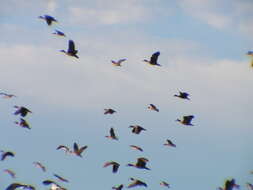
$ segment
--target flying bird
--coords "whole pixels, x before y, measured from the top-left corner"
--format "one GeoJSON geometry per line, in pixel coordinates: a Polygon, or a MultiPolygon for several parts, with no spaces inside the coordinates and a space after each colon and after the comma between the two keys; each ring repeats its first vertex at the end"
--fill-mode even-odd
{"type": "Polygon", "coordinates": [[[68,180],[67,179],[60,176],[56,174],[53,174],[56,178],[63,182],[69,183],[68,182],[70,181],[68,180]]]}
{"type": "Polygon", "coordinates": [[[158,52],[153,53],[150,59],[151,60],[148,60],[144,59],[143,61],[150,64],[151,65],[161,66],[161,65],[157,63],[158,58],[160,54],[159,50],[158,52]]]}
{"type": "Polygon", "coordinates": [[[16,176],[15,172],[9,169],[4,169],[4,172],[8,173],[12,178],[16,178],[16,176]]]}
{"type": "Polygon", "coordinates": [[[140,147],[135,145],[130,145],[130,147],[136,150],[138,150],[142,152],[144,150],[140,147]]]}
{"type": "Polygon", "coordinates": [[[74,153],[74,154],[80,157],[82,157],[82,155],[81,155],[84,150],[88,148],[88,146],[87,145],[80,148],[79,147],[77,143],[74,143],[73,147],[74,153]]]}
{"type": "Polygon", "coordinates": [[[17,96],[13,94],[1,93],[0,92],[0,96],[1,94],[3,98],[10,98],[17,97],[17,96]]]}
{"type": "Polygon", "coordinates": [[[230,179],[232,180],[226,180],[225,182],[225,186],[224,190],[233,190],[233,188],[235,188],[239,189],[240,186],[239,185],[235,183],[235,179],[230,179]]]}
{"type": "Polygon", "coordinates": [[[19,115],[19,114],[23,117],[25,117],[28,113],[32,113],[28,108],[21,106],[15,106],[13,107],[17,109],[16,112],[14,112],[15,115],[19,115]]]}
{"type": "Polygon", "coordinates": [[[56,30],[51,34],[54,34],[58,36],[65,37],[66,35],[62,32],[58,30],[54,29],[56,30]]]}
{"type": "Polygon", "coordinates": [[[6,151],[1,151],[2,153],[1,157],[1,161],[3,161],[8,157],[13,157],[16,155],[12,152],[8,151],[4,152],[6,151]]]}
{"type": "Polygon", "coordinates": [[[120,59],[117,61],[111,60],[112,64],[115,66],[123,66],[120,64],[124,62],[125,60],[126,62],[126,59],[120,59]]]}
{"type": "Polygon", "coordinates": [[[77,56],[78,50],[75,49],[75,45],[73,40],[69,40],[68,46],[68,50],[67,51],[63,50],[60,50],[60,52],[62,52],[69,56],[70,56],[78,58],[80,57],[77,56]]]}
{"type": "Polygon", "coordinates": [[[123,190],[121,189],[125,186],[122,184],[121,185],[112,187],[112,189],[117,190],[123,190]]]}
{"type": "Polygon", "coordinates": [[[167,139],[167,143],[163,144],[166,146],[176,147],[176,146],[171,140],[167,139]]]}
{"type": "Polygon", "coordinates": [[[149,104],[148,109],[158,112],[159,112],[159,109],[153,104],[149,104]]]}
{"type": "Polygon", "coordinates": [[[111,114],[116,113],[116,111],[110,108],[106,109],[104,109],[104,114],[106,115],[107,114],[111,114]]]}
{"type": "Polygon", "coordinates": [[[53,17],[49,15],[45,15],[37,17],[46,21],[46,22],[49,26],[54,22],[58,23],[56,22],[59,22],[53,17]]]}
{"type": "Polygon", "coordinates": [[[188,93],[179,91],[179,93],[178,95],[176,94],[173,96],[183,99],[191,100],[189,98],[189,94],[188,93]]]}
{"type": "Polygon", "coordinates": [[[117,172],[120,165],[120,164],[114,161],[112,161],[104,163],[103,167],[112,166],[112,172],[115,173],[117,172]]]}
{"type": "Polygon", "coordinates": [[[44,172],[46,172],[46,167],[42,164],[39,162],[33,162],[34,165],[39,168],[44,172]]]}
{"type": "Polygon", "coordinates": [[[67,189],[59,185],[59,184],[52,180],[45,180],[41,183],[47,186],[50,185],[51,185],[50,190],[67,190],[67,189]]]}
{"type": "Polygon", "coordinates": [[[57,150],[60,150],[61,149],[65,151],[65,153],[72,153],[72,152],[67,146],[63,145],[59,145],[57,148],[57,150]]]}
{"type": "Polygon", "coordinates": [[[150,168],[146,167],[146,164],[149,160],[143,157],[139,158],[138,158],[136,163],[134,164],[130,163],[126,165],[128,166],[135,167],[136,168],[150,170],[150,168]]]}
{"type": "Polygon", "coordinates": [[[134,181],[127,186],[129,188],[130,188],[138,186],[142,186],[147,187],[147,184],[144,182],[140,180],[134,178],[130,178],[131,181],[134,181]]]}
{"type": "Polygon", "coordinates": [[[31,128],[28,122],[22,118],[20,118],[20,122],[15,121],[15,125],[16,124],[22,127],[23,128],[31,129],[31,128]]]}
{"type": "Polygon", "coordinates": [[[170,184],[166,183],[168,182],[162,181],[160,183],[161,186],[166,186],[164,187],[170,188],[170,184]]]}
{"type": "Polygon", "coordinates": [[[13,183],[9,185],[5,190],[14,190],[18,188],[22,187],[22,189],[27,190],[35,190],[35,187],[31,185],[24,184],[18,183],[13,183]]]}
{"type": "Polygon", "coordinates": [[[194,126],[191,122],[194,117],[193,115],[188,115],[190,116],[183,116],[183,119],[181,120],[179,119],[175,120],[181,123],[181,124],[190,126],[194,126]]]}
{"type": "Polygon", "coordinates": [[[146,131],[146,129],[138,125],[132,125],[128,127],[131,128],[132,128],[132,133],[139,134],[140,134],[141,131],[146,131]]]}
{"type": "Polygon", "coordinates": [[[118,137],[116,136],[113,128],[110,128],[110,136],[104,136],[107,138],[114,140],[118,140],[118,137]]]}

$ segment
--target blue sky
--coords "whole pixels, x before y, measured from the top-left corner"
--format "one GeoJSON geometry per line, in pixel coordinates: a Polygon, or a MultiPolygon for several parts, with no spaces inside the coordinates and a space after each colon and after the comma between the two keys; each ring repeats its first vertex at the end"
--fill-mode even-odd
{"type": "Polygon", "coordinates": [[[8,159],[1,163],[0,170],[13,169],[17,175],[17,179],[13,180],[5,172],[0,172],[1,180],[0,189],[4,189],[14,181],[22,182],[34,185],[39,189],[49,189],[40,183],[46,179],[54,179],[52,174],[56,173],[70,180],[69,184],[61,184],[69,189],[108,189],[121,183],[128,186],[130,177],[138,178],[148,183],[148,189],[165,189],[158,184],[162,181],[170,182],[172,190],[189,189],[201,190],[216,188],[223,185],[225,179],[234,177],[243,190],[247,181],[253,184],[252,167],[252,100],[252,69],[250,65],[250,58],[245,55],[248,50],[252,50],[252,13],[253,1],[245,0],[187,0],[171,1],[129,0],[121,2],[113,0],[73,1],[67,0],[10,1],[1,3],[0,12],[1,39],[0,43],[1,69],[0,81],[1,91],[16,94],[17,98],[0,100],[2,134],[0,134],[1,144],[0,150],[10,150],[16,153],[16,157],[8,159]],[[20,118],[13,115],[15,105],[25,106],[34,112],[26,118],[33,128],[29,131],[18,127],[13,123],[20,118]],[[74,142],[89,146],[82,159],[56,150],[57,145],[63,144],[72,147],[74,142]],[[142,156],[149,158],[150,172],[126,167],[127,164],[142,156]],[[74,40],[80,59],[71,58],[58,51],[67,48],[68,39],[74,40]],[[163,67],[153,67],[141,61],[148,58],[156,51],[161,51],[159,62],[163,67]],[[185,127],[174,121],[178,118],[191,114],[196,116],[193,120],[194,127],[185,127]],[[121,165],[117,174],[112,174],[111,169],[102,167],[105,161],[118,161],[121,165]],[[49,26],[37,16],[48,14],[53,16],[60,22],[49,26]],[[127,126],[136,124],[142,126],[148,130],[139,135],[132,134],[127,126]],[[172,96],[180,91],[190,92],[191,101],[185,101],[172,96]],[[112,126],[119,137],[118,143],[105,138],[112,126]],[[45,173],[33,166],[34,161],[41,161],[49,170],[45,173]],[[111,60],[127,58],[122,67],[112,67],[111,60]],[[144,149],[143,154],[128,148],[132,144],[139,145],[144,149]],[[62,30],[68,37],[62,38],[51,34],[56,29],[62,30]],[[165,139],[170,139],[178,146],[174,148],[164,147],[165,139]],[[146,109],[151,102],[160,109],[159,114],[146,109]],[[113,115],[104,115],[103,110],[110,107],[118,112],[113,115]]]}

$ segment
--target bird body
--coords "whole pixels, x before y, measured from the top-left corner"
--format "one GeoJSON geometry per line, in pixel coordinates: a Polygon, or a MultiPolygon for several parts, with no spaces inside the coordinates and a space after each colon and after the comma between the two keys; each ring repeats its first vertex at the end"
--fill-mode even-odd
{"type": "Polygon", "coordinates": [[[163,144],[166,146],[176,147],[176,146],[171,140],[167,139],[167,143],[163,144]]]}
{"type": "Polygon", "coordinates": [[[104,163],[103,167],[111,166],[112,164],[112,172],[115,173],[117,172],[120,165],[120,164],[114,161],[112,161],[104,163]]]}
{"type": "Polygon", "coordinates": [[[149,104],[148,109],[158,112],[159,112],[159,109],[153,104],[149,104]]]}
{"type": "Polygon", "coordinates": [[[124,62],[125,60],[126,62],[126,59],[120,59],[117,61],[111,60],[112,64],[115,66],[123,66],[120,64],[124,62]]]}
{"type": "Polygon", "coordinates": [[[106,108],[105,110],[104,108],[104,114],[106,115],[107,114],[111,114],[116,113],[116,111],[110,108],[106,108]]]}
{"type": "Polygon", "coordinates": [[[75,45],[73,40],[69,40],[68,46],[68,50],[67,51],[63,50],[60,50],[60,52],[62,52],[69,56],[70,56],[74,57],[79,58],[76,54],[78,53],[78,50],[75,49],[75,45]]]}
{"type": "Polygon", "coordinates": [[[195,125],[191,124],[191,122],[194,117],[193,115],[189,115],[187,116],[183,116],[183,119],[181,120],[179,119],[175,120],[181,123],[181,124],[190,126],[194,126],[195,125]]]}
{"type": "Polygon", "coordinates": [[[146,164],[149,160],[143,157],[139,158],[138,158],[136,163],[135,164],[129,163],[131,164],[127,164],[127,166],[135,167],[136,168],[150,170],[150,168],[146,167],[146,164]]]}
{"type": "Polygon", "coordinates": [[[175,94],[174,96],[179,98],[184,99],[190,100],[188,96],[190,95],[188,93],[179,91],[179,95],[175,94]]]}
{"type": "Polygon", "coordinates": [[[25,120],[21,118],[20,117],[20,122],[15,121],[17,122],[14,123],[22,127],[23,128],[31,129],[31,128],[28,122],[25,120]]]}
{"type": "Polygon", "coordinates": [[[132,128],[132,133],[139,134],[140,134],[141,131],[146,131],[146,129],[138,125],[132,125],[128,127],[131,128],[132,128]]]}
{"type": "Polygon", "coordinates": [[[144,59],[143,61],[151,65],[160,66],[161,66],[161,65],[157,63],[158,58],[160,54],[159,50],[158,52],[153,53],[150,59],[151,60],[148,60],[144,59]]]}
{"type": "Polygon", "coordinates": [[[21,106],[14,106],[14,108],[17,108],[16,112],[14,112],[15,115],[19,115],[19,114],[23,117],[25,117],[28,113],[32,113],[28,108],[21,106]]]}
{"type": "Polygon", "coordinates": [[[55,18],[49,15],[42,15],[44,16],[39,16],[39,18],[45,20],[46,22],[49,26],[54,22],[58,22],[55,18]]]}
{"type": "Polygon", "coordinates": [[[118,137],[116,136],[113,128],[110,128],[110,136],[104,136],[107,138],[114,140],[118,140],[118,137]]]}
{"type": "Polygon", "coordinates": [[[232,180],[226,180],[225,182],[225,186],[224,190],[233,190],[233,188],[235,188],[239,189],[240,186],[239,185],[235,183],[235,179],[230,179],[232,180]]]}

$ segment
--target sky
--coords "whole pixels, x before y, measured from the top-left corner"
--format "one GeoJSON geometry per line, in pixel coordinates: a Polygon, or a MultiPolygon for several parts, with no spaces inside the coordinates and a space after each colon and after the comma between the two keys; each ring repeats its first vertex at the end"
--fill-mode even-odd
{"type": "MultiPolygon", "coordinates": [[[[134,177],[147,183],[147,189],[167,189],[159,184],[162,180],[168,182],[173,190],[193,189],[197,190],[214,189],[223,185],[225,180],[235,178],[242,190],[246,190],[246,182],[253,183],[252,146],[253,123],[252,118],[253,104],[251,100],[253,93],[252,83],[253,73],[247,51],[253,50],[252,0],[179,0],[175,1],[127,0],[123,1],[111,0],[36,0],[10,0],[1,3],[0,12],[0,55],[1,59],[0,92],[15,94],[16,98],[0,99],[1,150],[9,150],[15,152],[15,157],[4,160],[0,165],[0,189],[5,189],[11,182],[20,182],[33,185],[39,190],[50,189],[42,184],[43,180],[52,179],[68,189],[111,189],[114,185],[124,184],[125,188],[130,182],[129,178],[134,177]],[[25,106],[33,112],[24,118],[30,123],[32,129],[28,130],[14,124],[20,117],[13,114],[15,110],[14,105],[25,106]],[[55,149],[61,144],[72,148],[74,141],[81,146],[87,145],[82,158],[72,155],[67,155],[62,151],[55,149]],[[147,157],[150,161],[146,164],[152,170],[146,171],[125,166],[139,157],[147,157]],[[59,51],[67,48],[69,39],[74,40],[79,59],[67,56],[59,51]],[[147,65],[142,59],[149,59],[155,51],[160,51],[159,62],[162,67],[147,65]],[[193,126],[184,126],[174,120],[186,115],[194,115],[193,126]],[[104,163],[111,160],[120,162],[119,173],[113,174],[110,168],[103,168],[104,163]],[[46,14],[53,16],[59,21],[50,26],[37,17],[46,14]],[[131,133],[129,125],[140,125],[148,130],[138,135],[131,133]],[[180,91],[189,92],[191,101],[183,100],[173,96],[180,91]],[[112,126],[119,140],[115,141],[105,138],[112,126]],[[48,172],[43,172],[31,163],[37,160],[46,166],[48,172]],[[121,67],[114,67],[110,61],[127,58],[121,67]],[[9,168],[16,172],[17,178],[13,179],[2,171],[9,168]],[[53,177],[54,173],[67,178],[70,183],[62,183],[53,177]],[[104,115],[104,108],[111,108],[117,111],[114,115],[104,115]],[[176,148],[163,146],[168,138],[176,144],[176,148]],[[131,144],[141,146],[144,151],[140,152],[130,149],[131,144]],[[148,110],[148,104],[154,104],[159,108],[159,112],[148,110]],[[66,37],[52,35],[55,29],[63,31],[66,37]]],[[[145,189],[145,187],[136,187],[136,189],[145,189]]]]}

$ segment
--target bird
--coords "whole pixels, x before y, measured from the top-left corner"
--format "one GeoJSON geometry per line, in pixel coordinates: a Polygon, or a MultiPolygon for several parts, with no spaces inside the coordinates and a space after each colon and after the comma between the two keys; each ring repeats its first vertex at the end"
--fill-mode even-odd
{"type": "Polygon", "coordinates": [[[34,165],[39,168],[44,172],[46,172],[46,168],[42,163],[35,161],[37,162],[33,162],[34,165]]]}
{"type": "Polygon", "coordinates": [[[62,52],[69,56],[75,57],[76,58],[80,58],[76,55],[78,52],[79,51],[75,49],[75,45],[73,40],[69,40],[68,45],[68,50],[67,51],[63,50],[60,50],[60,52],[62,52]]]}
{"type": "Polygon", "coordinates": [[[190,95],[188,93],[179,91],[179,95],[175,94],[174,96],[179,98],[184,99],[190,100],[188,96],[190,95]]]}
{"type": "Polygon", "coordinates": [[[9,185],[5,190],[14,190],[20,187],[22,187],[22,189],[27,190],[35,190],[35,187],[31,185],[24,184],[18,183],[13,183],[9,185]]]}
{"type": "Polygon", "coordinates": [[[144,59],[143,61],[150,64],[151,65],[161,66],[161,65],[157,63],[158,58],[160,54],[159,50],[158,52],[153,53],[150,59],[151,60],[148,60],[144,59]]]}
{"type": "Polygon", "coordinates": [[[80,148],[79,148],[77,143],[76,142],[73,144],[73,148],[74,152],[73,153],[78,156],[81,157],[83,156],[81,155],[84,150],[88,148],[88,146],[87,145],[80,148]]]}
{"type": "Polygon", "coordinates": [[[10,98],[17,97],[17,96],[13,94],[9,94],[5,93],[1,92],[3,93],[0,93],[0,96],[1,94],[3,98],[10,98]]]}
{"type": "Polygon", "coordinates": [[[149,104],[148,109],[158,112],[159,112],[159,109],[153,104],[149,104]]]}
{"type": "Polygon", "coordinates": [[[4,172],[8,173],[12,178],[16,178],[16,176],[15,172],[9,169],[4,169],[4,172]]]}
{"type": "Polygon", "coordinates": [[[116,111],[110,108],[106,108],[105,110],[104,108],[104,114],[106,115],[107,114],[111,114],[116,113],[116,111]]]}
{"type": "Polygon", "coordinates": [[[160,185],[163,186],[170,188],[170,184],[166,183],[168,182],[162,181],[161,180],[160,185]]]}
{"type": "Polygon", "coordinates": [[[31,129],[31,128],[28,122],[22,118],[20,118],[20,122],[15,121],[15,125],[16,124],[22,127],[23,128],[31,129]]]}
{"type": "Polygon", "coordinates": [[[136,150],[138,150],[142,152],[144,150],[140,147],[135,145],[130,145],[130,147],[136,150]]]}
{"type": "Polygon", "coordinates": [[[116,136],[113,128],[110,128],[110,136],[104,136],[107,138],[114,140],[118,140],[118,137],[116,136]]]}
{"type": "Polygon", "coordinates": [[[16,106],[15,104],[14,108],[18,109],[14,112],[14,115],[19,115],[19,114],[23,117],[25,117],[28,113],[32,113],[28,108],[21,106],[16,106]]]}
{"type": "Polygon", "coordinates": [[[146,167],[146,164],[149,160],[143,157],[139,157],[141,158],[138,158],[136,163],[134,164],[131,163],[127,164],[127,166],[136,167],[136,168],[150,170],[150,168],[146,167]]]}
{"type": "Polygon", "coordinates": [[[167,139],[166,141],[168,142],[163,145],[168,146],[176,147],[176,146],[171,140],[167,139]]]}
{"type": "Polygon", "coordinates": [[[181,123],[181,124],[190,126],[194,126],[195,125],[191,124],[191,122],[194,117],[193,115],[189,115],[187,116],[183,116],[183,119],[181,120],[179,119],[175,120],[181,123]]]}
{"type": "Polygon", "coordinates": [[[230,179],[232,180],[226,180],[225,182],[225,186],[224,190],[233,190],[233,188],[235,188],[239,189],[240,186],[239,185],[235,183],[235,179],[230,179]]]}
{"type": "Polygon", "coordinates": [[[56,178],[63,182],[69,183],[68,182],[70,181],[68,180],[67,179],[60,176],[56,174],[53,174],[56,178]]]}
{"type": "Polygon", "coordinates": [[[66,152],[64,153],[72,153],[72,152],[67,146],[63,145],[60,145],[55,149],[60,150],[58,149],[62,149],[66,152]]]}
{"type": "Polygon", "coordinates": [[[4,161],[7,157],[8,156],[13,157],[16,155],[12,152],[8,151],[1,151],[2,153],[1,161],[4,161]]]}
{"type": "Polygon", "coordinates": [[[54,29],[56,30],[51,34],[56,34],[54,35],[65,37],[66,35],[62,32],[58,30],[54,29]]]}
{"type": "Polygon", "coordinates": [[[54,22],[58,23],[56,22],[59,22],[52,16],[48,15],[45,15],[37,17],[46,21],[46,22],[49,26],[54,22]]]}
{"type": "Polygon", "coordinates": [[[122,184],[121,185],[112,187],[112,189],[117,190],[123,190],[121,189],[125,186],[122,184]]]}
{"type": "Polygon", "coordinates": [[[132,133],[139,134],[140,134],[141,131],[146,131],[146,129],[138,125],[130,125],[129,128],[132,128],[132,133]]]}
{"type": "Polygon", "coordinates": [[[104,167],[106,167],[112,165],[112,172],[115,173],[117,172],[120,165],[120,164],[114,161],[108,161],[110,162],[105,162],[103,166],[104,167]]]}
{"type": "Polygon", "coordinates": [[[125,59],[120,59],[117,61],[111,60],[112,64],[115,66],[122,66],[121,63],[127,60],[125,59]]]}
{"type": "Polygon", "coordinates": [[[50,190],[67,190],[67,189],[59,185],[59,184],[52,180],[45,180],[41,183],[43,184],[47,186],[47,185],[51,185],[50,190]]]}
{"type": "Polygon", "coordinates": [[[142,186],[147,187],[147,184],[144,182],[138,179],[132,178],[129,179],[132,181],[134,181],[127,186],[129,188],[130,188],[138,186],[142,186]]]}

